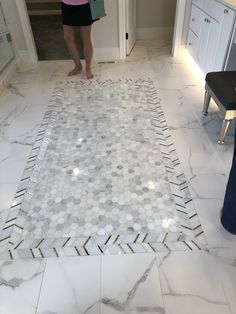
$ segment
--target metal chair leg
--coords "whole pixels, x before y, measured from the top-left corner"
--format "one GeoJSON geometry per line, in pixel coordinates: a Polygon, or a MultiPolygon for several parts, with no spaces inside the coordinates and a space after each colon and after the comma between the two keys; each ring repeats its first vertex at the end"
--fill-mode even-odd
{"type": "Polygon", "coordinates": [[[232,120],[224,119],[222,125],[222,127],[220,135],[218,142],[218,144],[223,145],[224,143],[224,139],[230,125],[231,121],[232,120]]]}
{"type": "Polygon", "coordinates": [[[209,105],[210,103],[211,97],[208,91],[206,90],[205,89],[204,104],[202,114],[205,116],[207,116],[208,112],[209,105]]]}

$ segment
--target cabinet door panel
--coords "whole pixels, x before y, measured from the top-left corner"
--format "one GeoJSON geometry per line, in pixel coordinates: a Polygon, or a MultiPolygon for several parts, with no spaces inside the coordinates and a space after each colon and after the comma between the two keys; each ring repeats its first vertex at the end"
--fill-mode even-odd
{"type": "Polygon", "coordinates": [[[197,51],[198,37],[190,30],[189,29],[188,38],[188,44],[187,48],[189,52],[193,58],[196,58],[197,51]]]}
{"type": "Polygon", "coordinates": [[[207,49],[207,45],[209,40],[210,27],[210,23],[208,23],[209,19],[209,17],[205,15],[204,14],[201,25],[201,30],[199,40],[196,57],[197,61],[200,65],[203,65],[207,49]]]}
{"type": "Polygon", "coordinates": [[[217,70],[223,70],[227,52],[227,51],[229,44],[233,27],[235,16],[235,11],[226,9],[225,13],[224,14],[224,18],[222,23],[220,35],[219,40],[219,44],[216,55],[214,67],[217,70]]]}
{"type": "Polygon", "coordinates": [[[209,32],[208,40],[206,44],[206,52],[205,57],[203,62],[203,66],[204,70],[206,73],[211,71],[216,70],[214,67],[216,56],[217,50],[219,46],[219,39],[220,29],[221,27],[219,23],[212,19],[209,19],[208,25],[209,24],[210,25],[209,32]]]}
{"type": "Polygon", "coordinates": [[[202,11],[194,5],[192,5],[191,15],[190,20],[190,28],[198,37],[200,33],[201,23],[202,15],[202,11]]]}

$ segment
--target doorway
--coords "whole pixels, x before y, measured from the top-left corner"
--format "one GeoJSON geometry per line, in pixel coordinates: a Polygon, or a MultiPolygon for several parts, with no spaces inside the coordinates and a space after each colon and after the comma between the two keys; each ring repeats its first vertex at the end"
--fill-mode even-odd
{"type": "MultiPolygon", "coordinates": [[[[71,59],[64,42],[63,36],[63,32],[61,14],[61,0],[26,0],[26,4],[29,17],[34,39],[39,61],[40,60],[67,60],[71,59]]],[[[78,35],[78,41],[77,43],[82,54],[82,45],[80,39],[78,35]]]]}
{"type": "Polygon", "coordinates": [[[183,25],[185,10],[186,0],[171,0],[167,2],[164,0],[149,0],[148,4],[142,0],[118,0],[119,14],[119,32],[120,54],[120,59],[125,59],[132,49],[135,44],[136,40],[148,40],[152,39],[158,41],[160,40],[169,42],[172,55],[176,56],[180,48],[183,29],[183,25]],[[132,35],[134,34],[133,29],[135,29],[135,37],[132,35]],[[131,39],[131,45],[130,42],[130,37],[131,39]]]}

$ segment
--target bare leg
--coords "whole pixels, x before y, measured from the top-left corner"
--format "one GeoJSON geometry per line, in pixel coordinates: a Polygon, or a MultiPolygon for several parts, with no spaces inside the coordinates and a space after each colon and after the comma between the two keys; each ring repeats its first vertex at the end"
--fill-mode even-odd
{"type": "Polygon", "coordinates": [[[76,75],[82,71],[82,66],[80,60],[80,56],[78,48],[75,40],[76,34],[76,27],[65,25],[63,25],[64,39],[67,46],[69,52],[75,64],[75,66],[73,70],[68,73],[68,76],[76,75]]]}
{"type": "Polygon", "coordinates": [[[94,76],[91,69],[91,65],[93,54],[93,46],[91,40],[91,25],[87,26],[84,26],[80,27],[80,30],[83,43],[84,50],[84,54],[86,66],[86,74],[88,79],[92,79],[94,76]]]}

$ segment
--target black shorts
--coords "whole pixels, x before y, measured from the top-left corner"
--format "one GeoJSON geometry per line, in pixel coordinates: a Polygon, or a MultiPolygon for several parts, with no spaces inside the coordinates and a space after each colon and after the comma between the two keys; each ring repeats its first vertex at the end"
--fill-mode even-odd
{"type": "Polygon", "coordinates": [[[63,25],[76,26],[86,26],[91,25],[94,21],[91,16],[91,12],[89,3],[88,3],[81,5],[68,5],[62,2],[62,19],[63,25]]]}

